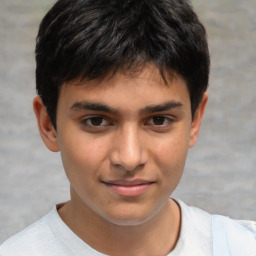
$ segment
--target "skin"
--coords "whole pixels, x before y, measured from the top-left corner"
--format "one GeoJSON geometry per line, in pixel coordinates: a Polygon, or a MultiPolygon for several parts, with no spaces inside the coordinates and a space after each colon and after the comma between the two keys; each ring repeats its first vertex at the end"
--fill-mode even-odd
{"type": "Polygon", "coordinates": [[[119,73],[114,76],[80,83],[75,81],[63,85],[60,91],[57,110],[57,132],[53,127],[40,97],[34,99],[34,110],[37,118],[39,130],[43,141],[50,150],[55,152],[60,151],[65,171],[70,182],[71,200],[62,206],[58,211],[64,222],[82,239],[98,251],[110,255],[165,255],[175,247],[179,236],[181,217],[179,206],[170,196],[178,184],[183,172],[188,150],[196,143],[204,111],[208,97],[205,93],[192,121],[189,95],[185,81],[179,76],[169,77],[167,86],[155,66],[147,65],[141,73],[135,76],[119,73]]]}

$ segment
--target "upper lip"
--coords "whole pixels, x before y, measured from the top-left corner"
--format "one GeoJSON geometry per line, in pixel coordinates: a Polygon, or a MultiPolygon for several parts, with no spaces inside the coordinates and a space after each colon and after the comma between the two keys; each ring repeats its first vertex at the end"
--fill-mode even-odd
{"type": "Polygon", "coordinates": [[[108,185],[125,186],[131,186],[142,185],[154,183],[153,181],[139,179],[131,180],[124,180],[120,179],[122,180],[117,180],[101,181],[104,183],[108,185]]]}

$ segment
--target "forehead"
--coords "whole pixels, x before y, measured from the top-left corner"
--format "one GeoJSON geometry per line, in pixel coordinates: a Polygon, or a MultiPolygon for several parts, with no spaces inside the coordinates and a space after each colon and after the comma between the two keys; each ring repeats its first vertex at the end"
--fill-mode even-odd
{"type": "Polygon", "coordinates": [[[162,76],[158,69],[154,66],[147,66],[140,71],[142,72],[130,73],[117,72],[114,76],[110,75],[103,78],[86,81],[77,80],[64,84],[60,90],[59,101],[60,103],[65,102],[65,106],[68,107],[72,106],[74,102],[85,101],[91,101],[106,104],[114,107],[115,108],[123,108],[123,109],[140,107],[155,104],[160,104],[171,100],[180,102],[184,105],[190,105],[189,93],[184,79],[176,74],[162,76]]]}

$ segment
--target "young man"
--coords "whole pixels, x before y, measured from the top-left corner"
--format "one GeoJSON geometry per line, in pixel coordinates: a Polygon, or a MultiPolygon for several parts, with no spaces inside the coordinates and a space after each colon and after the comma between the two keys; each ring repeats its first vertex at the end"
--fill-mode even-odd
{"type": "Polygon", "coordinates": [[[87,255],[159,256],[163,255],[202,256],[256,256],[256,226],[254,222],[244,221],[237,222],[222,216],[211,215],[199,209],[186,206],[183,202],[170,198],[182,175],[188,149],[196,143],[207,100],[207,90],[209,70],[209,56],[205,30],[187,0],[59,0],[47,14],[41,23],[37,39],[36,54],[37,69],[36,74],[37,91],[39,96],[34,99],[34,108],[41,137],[49,150],[61,152],[64,169],[70,182],[71,200],[58,206],[40,220],[8,240],[0,248],[0,256],[41,255],[87,255]]]}

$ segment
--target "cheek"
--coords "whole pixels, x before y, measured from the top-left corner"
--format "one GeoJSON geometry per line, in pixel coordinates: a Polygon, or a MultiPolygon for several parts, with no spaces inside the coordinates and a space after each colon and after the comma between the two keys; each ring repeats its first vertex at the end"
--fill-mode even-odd
{"type": "Polygon", "coordinates": [[[165,178],[166,183],[170,183],[174,185],[179,182],[183,172],[188,150],[189,139],[188,133],[178,133],[174,135],[176,136],[171,136],[167,138],[163,139],[162,143],[158,141],[158,146],[154,148],[155,156],[155,161],[159,168],[162,172],[162,174],[165,178]],[[184,139],[186,136],[188,139],[184,139]]]}
{"type": "Polygon", "coordinates": [[[100,170],[100,167],[104,161],[106,155],[105,150],[106,147],[102,147],[102,141],[97,140],[84,135],[85,134],[79,135],[78,134],[75,136],[69,136],[62,137],[61,142],[61,154],[63,165],[67,175],[72,183],[72,180],[83,181],[86,179],[92,179],[90,178],[96,179],[97,175],[99,175],[98,170],[100,170]]]}

